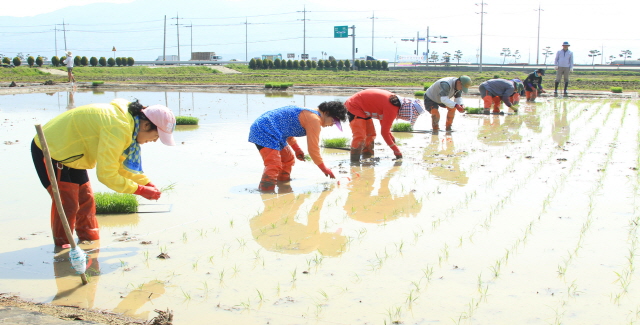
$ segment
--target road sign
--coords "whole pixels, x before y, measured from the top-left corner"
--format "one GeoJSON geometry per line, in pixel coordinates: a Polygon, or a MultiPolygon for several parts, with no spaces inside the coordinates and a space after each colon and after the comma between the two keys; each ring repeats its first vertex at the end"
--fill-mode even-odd
{"type": "Polygon", "coordinates": [[[344,38],[348,37],[348,26],[334,26],[334,38],[344,38]]]}
{"type": "Polygon", "coordinates": [[[287,58],[292,59],[290,58],[295,58],[295,53],[287,53],[287,58]]]}
{"type": "Polygon", "coordinates": [[[301,59],[306,60],[310,59],[309,58],[309,55],[307,54],[301,54],[301,59]]]}

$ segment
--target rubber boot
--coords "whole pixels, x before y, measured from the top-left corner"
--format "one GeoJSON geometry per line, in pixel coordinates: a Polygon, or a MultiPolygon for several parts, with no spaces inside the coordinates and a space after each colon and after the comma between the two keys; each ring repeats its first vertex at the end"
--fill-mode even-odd
{"type": "Polygon", "coordinates": [[[452,126],[453,120],[455,116],[455,108],[448,108],[447,116],[446,121],[446,126],[445,131],[450,131],[452,130],[452,126]]]}
{"type": "Polygon", "coordinates": [[[375,144],[374,143],[376,135],[373,120],[369,119],[370,120],[365,120],[366,131],[366,135],[363,148],[362,151],[363,158],[369,158],[374,155],[374,148],[375,144]]]}
{"type": "Polygon", "coordinates": [[[263,159],[265,167],[263,173],[259,186],[259,191],[273,191],[275,188],[276,182],[282,168],[282,164],[279,150],[270,149],[265,147],[260,150],[260,153],[263,159]]]}
{"type": "Polygon", "coordinates": [[[291,177],[290,175],[292,168],[295,163],[295,157],[293,152],[290,146],[286,146],[283,150],[280,151],[280,154],[282,169],[281,169],[277,178],[277,181],[290,181],[291,177]]]}
{"type": "MultiPolygon", "coordinates": [[[[76,217],[78,210],[78,199],[79,185],[77,184],[65,182],[58,182],[59,193],[62,205],[72,235],[76,225],[76,217]]],[[[46,187],[52,199],[51,216],[51,225],[53,237],[55,245],[60,246],[69,244],[66,234],[57,209],[55,201],[53,198],[52,186],[46,187]]]]}
{"type": "Polygon", "coordinates": [[[568,89],[568,82],[565,82],[564,85],[564,96],[568,96],[567,87],[568,89]]]}
{"type": "Polygon", "coordinates": [[[559,82],[555,82],[555,85],[554,96],[557,96],[558,94],[558,90],[559,82]]]}
{"type": "Polygon", "coordinates": [[[493,97],[489,95],[487,95],[482,98],[483,99],[484,107],[484,114],[489,114],[490,112],[491,107],[493,104],[493,97]]]}
{"type": "Polygon", "coordinates": [[[93,191],[90,182],[86,182],[85,184],[79,185],[78,200],[79,207],[76,216],[76,223],[75,230],[79,240],[82,241],[94,241],[100,239],[98,222],[96,216],[96,209],[93,191]]]}
{"type": "Polygon", "coordinates": [[[501,98],[498,96],[494,96],[492,99],[493,113],[500,113],[501,109],[500,111],[501,98]]]}
{"type": "Polygon", "coordinates": [[[439,131],[439,125],[440,115],[438,109],[431,109],[432,128],[432,132],[435,133],[439,131]]]}

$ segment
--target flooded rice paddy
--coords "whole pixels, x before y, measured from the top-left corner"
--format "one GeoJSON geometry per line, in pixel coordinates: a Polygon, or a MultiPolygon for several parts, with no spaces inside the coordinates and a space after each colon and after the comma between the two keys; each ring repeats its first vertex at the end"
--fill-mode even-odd
{"type": "MultiPolygon", "coordinates": [[[[640,322],[640,279],[637,270],[639,248],[639,108],[636,100],[537,99],[541,102],[522,104],[518,115],[456,115],[452,133],[397,133],[405,159],[394,162],[392,151],[377,137],[376,160],[350,165],[348,151],[324,149],[325,164],[335,172],[337,180],[326,179],[312,162],[297,162],[293,169],[291,187],[279,187],[277,195],[257,192],[263,164],[255,146],[247,142],[248,128],[255,118],[267,110],[290,104],[315,107],[322,101],[347,98],[343,96],[298,95],[272,98],[262,94],[131,92],[75,92],[71,105],[69,93],[4,96],[0,99],[0,203],[1,207],[0,292],[11,292],[33,301],[110,310],[145,320],[153,316],[153,309],[173,309],[176,324],[627,324],[640,322]],[[117,98],[138,99],[145,105],[166,103],[176,114],[200,117],[200,126],[178,129],[175,148],[151,143],[142,147],[145,172],[159,188],[175,183],[175,189],[152,204],[172,205],[171,212],[99,216],[102,240],[81,247],[90,250],[89,283],[83,287],[66,260],[66,250],[56,251],[50,236],[49,221],[50,198],[39,182],[31,162],[29,147],[36,123],[44,123],[70,107],[117,98]],[[171,258],[157,258],[162,252],[171,258]]],[[[415,129],[430,130],[429,116],[420,117],[415,129]]],[[[327,138],[342,136],[336,128],[325,128],[321,136],[327,138]]],[[[90,171],[94,191],[107,191],[90,171]]],[[[347,125],[343,135],[351,136],[347,125]]],[[[306,153],[306,141],[299,142],[306,153]]],[[[472,107],[478,98],[469,98],[472,107]]]]}

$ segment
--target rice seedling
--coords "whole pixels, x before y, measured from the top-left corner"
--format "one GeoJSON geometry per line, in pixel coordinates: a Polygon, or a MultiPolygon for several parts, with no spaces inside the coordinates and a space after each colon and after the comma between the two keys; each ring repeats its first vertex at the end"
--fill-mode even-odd
{"type": "Polygon", "coordinates": [[[96,211],[97,214],[115,214],[136,213],[139,204],[136,197],[132,194],[102,192],[98,192],[93,196],[95,197],[96,211]]]}
{"type": "Polygon", "coordinates": [[[97,86],[105,84],[104,83],[104,81],[93,81],[92,84],[93,87],[97,87],[97,86]]]}
{"type": "Polygon", "coordinates": [[[484,109],[483,108],[475,107],[466,107],[465,109],[467,114],[479,114],[483,113],[484,109]]]}
{"type": "Polygon", "coordinates": [[[414,94],[415,97],[423,97],[425,93],[425,91],[415,91],[414,94]]]}
{"type": "Polygon", "coordinates": [[[623,89],[622,87],[612,87],[610,88],[611,92],[616,93],[622,93],[623,89]]]}
{"type": "Polygon", "coordinates": [[[430,82],[425,82],[423,85],[423,90],[425,90],[425,91],[434,83],[430,82]]]}
{"type": "Polygon", "coordinates": [[[256,289],[256,290],[258,294],[258,298],[260,302],[264,301],[264,296],[262,292],[260,290],[256,289]]]}
{"type": "Polygon", "coordinates": [[[197,125],[199,121],[199,118],[195,117],[187,116],[176,116],[176,125],[197,125]]]}
{"type": "Polygon", "coordinates": [[[329,148],[343,148],[347,147],[348,138],[344,137],[337,137],[339,138],[322,139],[322,143],[324,147],[329,148]]]}
{"type": "Polygon", "coordinates": [[[395,132],[408,132],[413,131],[413,127],[412,127],[411,123],[405,122],[400,122],[398,123],[394,123],[392,126],[392,131],[395,132]]]}
{"type": "Polygon", "coordinates": [[[269,82],[265,83],[265,88],[287,89],[288,88],[293,86],[293,83],[289,82],[269,82]]]}

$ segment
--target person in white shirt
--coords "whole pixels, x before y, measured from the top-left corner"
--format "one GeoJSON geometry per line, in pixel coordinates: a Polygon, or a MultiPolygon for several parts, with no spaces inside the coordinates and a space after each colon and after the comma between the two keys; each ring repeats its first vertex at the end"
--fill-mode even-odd
{"type": "Polygon", "coordinates": [[[570,43],[565,41],[562,45],[563,48],[556,53],[555,62],[555,69],[557,70],[555,82],[555,90],[554,95],[558,95],[558,86],[560,82],[561,78],[564,78],[564,96],[568,96],[567,89],[569,81],[569,73],[573,71],[573,53],[569,49],[570,43]]]}
{"type": "Polygon", "coordinates": [[[66,64],[68,74],[69,82],[73,83],[75,82],[75,78],[73,75],[72,71],[73,69],[74,59],[71,51],[67,51],[66,53],[66,57],[64,61],[62,62],[66,64]]]}

